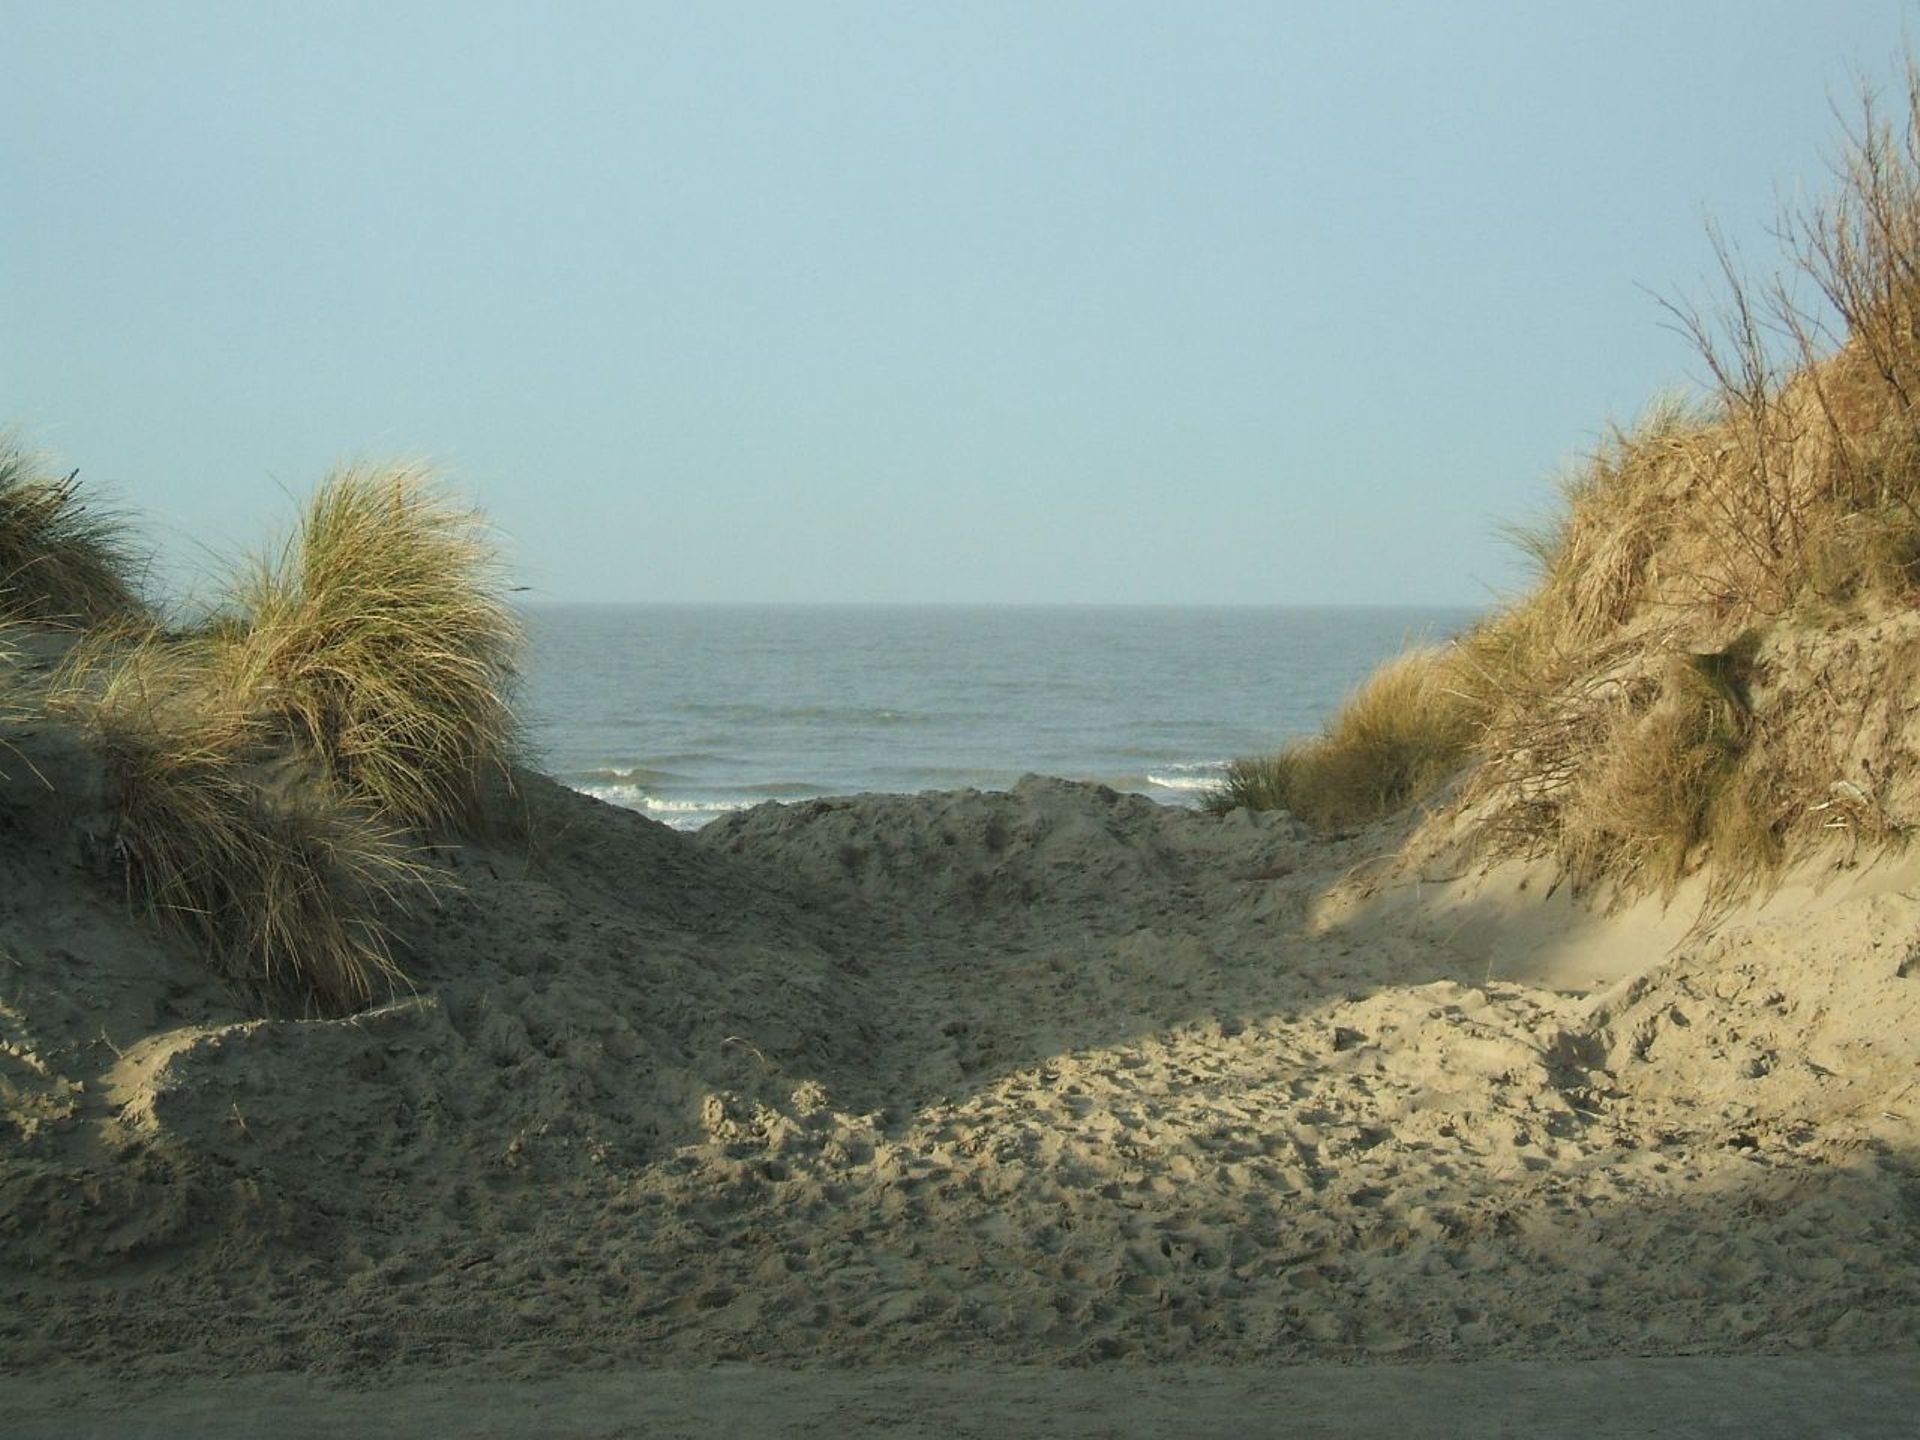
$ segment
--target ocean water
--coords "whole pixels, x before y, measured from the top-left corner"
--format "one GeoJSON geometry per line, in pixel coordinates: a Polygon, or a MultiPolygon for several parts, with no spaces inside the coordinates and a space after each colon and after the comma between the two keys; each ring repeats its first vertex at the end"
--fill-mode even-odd
{"type": "Polygon", "coordinates": [[[541,605],[526,608],[529,645],[520,704],[541,767],[576,788],[685,829],[758,802],[877,791],[1008,787],[1027,772],[1094,781],[1170,804],[1196,805],[1230,760],[1314,731],[1374,665],[1414,641],[1443,639],[1477,618],[1474,610],[1371,607],[1203,608],[1119,607],[837,607],[541,605]]]}

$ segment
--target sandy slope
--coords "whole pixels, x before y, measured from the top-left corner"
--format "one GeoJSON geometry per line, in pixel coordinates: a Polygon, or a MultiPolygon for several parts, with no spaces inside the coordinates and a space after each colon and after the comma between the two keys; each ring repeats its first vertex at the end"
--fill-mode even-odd
{"type": "Polygon", "coordinates": [[[54,789],[14,765],[0,811],[0,1370],[46,1378],[71,1365],[156,1375],[267,1368],[353,1373],[484,1358],[505,1375],[609,1364],[811,1360],[896,1364],[1206,1363],[1882,1350],[1920,1338],[1920,882],[1889,866],[1732,921],[1712,940],[1675,949],[1657,916],[1579,921],[1579,967],[1620,978],[1594,994],[1551,988],[1499,936],[1538,917],[1539,888],[1362,884],[1388,835],[1314,842],[1283,817],[1204,818],[1093,788],[1032,779],[1009,794],[938,794],[764,807],[686,837],[527,776],[514,833],[447,857],[467,889],[405,927],[418,994],[344,1022],[259,1017],[234,1002],[184,950],[125,913],[86,761],[53,732],[16,737],[54,789]]]}

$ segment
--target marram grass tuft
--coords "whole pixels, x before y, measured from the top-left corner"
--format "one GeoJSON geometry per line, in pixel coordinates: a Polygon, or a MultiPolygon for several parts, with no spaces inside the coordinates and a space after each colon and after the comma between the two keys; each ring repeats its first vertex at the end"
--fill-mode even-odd
{"type": "Polygon", "coordinates": [[[1238,807],[1287,810],[1319,828],[1334,828],[1368,822],[1432,794],[1465,761],[1476,735],[1476,706],[1448,649],[1423,649],[1408,652],[1378,669],[1345,703],[1321,735],[1294,743],[1273,755],[1234,761],[1221,790],[1209,798],[1208,807],[1220,813],[1238,807]]]}
{"type": "Polygon", "coordinates": [[[383,917],[409,893],[433,888],[436,873],[417,859],[401,832],[296,763],[258,721],[224,703],[207,644],[130,631],[93,636],[68,656],[51,702],[84,725],[107,765],[115,814],[111,851],[133,893],[161,923],[195,941],[215,969],[246,991],[322,1013],[344,1013],[376,1001],[404,982],[391,956],[383,917]]]}
{"type": "Polygon", "coordinates": [[[507,769],[515,746],[516,728],[509,697],[522,635],[504,595],[497,555],[480,513],[456,503],[428,471],[415,467],[374,468],[355,465],[332,473],[311,500],[294,536],[279,554],[255,564],[236,587],[240,626],[230,626],[221,661],[222,678],[235,706],[276,723],[330,780],[391,822],[423,829],[472,820],[486,775],[507,769]]]}
{"type": "Polygon", "coordinates": [[[57,478],[13,436],[0,436],[0,616],[47,625],[84,627],[136,614],[143,608],[129,577],[135,563],[118,522],[88,505],[72,474],[57,478]]]}

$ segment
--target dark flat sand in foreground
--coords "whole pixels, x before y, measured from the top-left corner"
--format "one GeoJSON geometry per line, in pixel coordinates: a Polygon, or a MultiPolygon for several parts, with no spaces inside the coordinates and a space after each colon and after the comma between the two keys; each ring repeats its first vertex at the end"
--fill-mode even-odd
{"type": "Polygon", "coordinates": [[[1579,1436],[1589,1440],[1635,1436],[1824,1437],[1912,1436],[1920,1422],[1920,1353],[1872,1356],[1708,1357],[1388,1366],[981,1368],[966,1370],[717,1367],[695,1370],[632,1369],[520,1381],[445,1375],[366,1388],[310,1377],[275,1375],[138,1385],[74,1375],[0,1382],[5,1433],[16,1440],[144,1440],[272,1436],[594,1437],[891,1435],[938,1437],[1320,1436],[1324,1437],[1579,1436]]]}

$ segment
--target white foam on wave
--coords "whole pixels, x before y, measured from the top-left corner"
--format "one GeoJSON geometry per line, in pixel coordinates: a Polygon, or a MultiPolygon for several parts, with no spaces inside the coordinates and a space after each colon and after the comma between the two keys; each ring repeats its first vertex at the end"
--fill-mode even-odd
{"type": "Polygon", "coordinates": [[[687,778],[676,773],[641,764],[630,766],[610,766],[574,772],[576,777],[586,785],[638,787],[666,782],[683,781],[687,778]]]}
{"type": "Polygon", "coordinates": [[[677,800],[650,798],[645,801],[646,809],[663,814],[696,814],[713,815],[746,809],[763,802],[753,799],[717,800],[677,800]]]}
{"type": "Polygon", "coordinates": [[[1201,792],[1216,788],[1224,781],[1226,769],[1225,761],[1174,765],[1157,772],[1149,772],[1146,777],[1150,784],[1169,790],[1180,792],[1201,792]]]}
{"type": "Polygon", "coordinates": [[[753,799],[670,799],[653,796],[640,786],[613,784],[580,786],[581,792],[612,804],[637,811],[677,829],[696,829],[726,813],[747,809],[761,801],[753,799]]]}
{"type": "MultiPolygon", "coordinates": [[[[656,795],[643,784],[602,782],[574,784],[581,793],[635,811],[680,830],[695,830],[722,816],[771,801],[789,804],[819,792],[811,785],[786,785],[771,787],[776,793],[756,793],[746,797],[669,798],[656,795]]],[[[1163,803],[1192,807],[1223,783],[1227,766],[1225,761],[1166,765],[1144,774],[1138,772],[1126,777],[1099,777],[1101,782],[1132,793],[1163,792],[1163,803]]],[[[993,789],[1002,777],[969,771],[964,773],[968,780],[993,789]]],[[[954,786],[961,771],[941,774],[948,787],[954,786]]]]}

